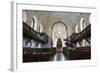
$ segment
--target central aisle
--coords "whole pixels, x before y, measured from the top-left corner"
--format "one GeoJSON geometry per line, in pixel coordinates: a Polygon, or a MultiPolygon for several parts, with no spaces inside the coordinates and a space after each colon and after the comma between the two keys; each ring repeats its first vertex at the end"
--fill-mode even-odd
{"type": "Polygon", "coordinates": [[[61,52],[59,52],[55,54],[53,60],[54,61],[65,61],[66,59],[63,53],[61,52]]]}

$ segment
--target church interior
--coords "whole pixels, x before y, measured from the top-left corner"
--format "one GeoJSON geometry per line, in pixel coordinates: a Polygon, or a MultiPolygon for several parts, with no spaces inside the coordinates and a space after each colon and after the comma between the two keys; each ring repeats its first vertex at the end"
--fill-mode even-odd
{"type": "Polygon", "coordinates": [[[84,60],[91,59],[91,15],[90,13],[74,12],[70,12],[52,11],[48,11],[30,10],[23,10],[22,13],[22,17],[23,35],[22,33],[23,41],[23,46],[22,44],[23,50],[23,61],[24,63],[31,62],[36,62],[59,61],[76,60],[84,60]]]}

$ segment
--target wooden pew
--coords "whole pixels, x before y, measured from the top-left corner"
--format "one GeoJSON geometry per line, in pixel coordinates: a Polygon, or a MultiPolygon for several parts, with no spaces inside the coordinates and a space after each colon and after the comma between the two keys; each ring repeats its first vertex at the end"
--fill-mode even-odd
{"type": "Polygon", "coordinates": [[[50,49],[44,48],[46,49],[42,48],[33,48],[35,49],[29,48],[24,48],[23,51],[23,62],[39,62],[46,61],[50,61],[50,59],[54,54],[54,52],[51,52],[50,49]]]}
{"type": "Polygon", "coordinates": [[[91,47],[89,46],[85,47],[78,47],[74,50],[69,50],[69,53],[68,54],[66,53],[68,52],[64,51],[64,55],[67,56],[68,55],[68,59],[71,60],[80,60],[91,59],[91,47]]]}

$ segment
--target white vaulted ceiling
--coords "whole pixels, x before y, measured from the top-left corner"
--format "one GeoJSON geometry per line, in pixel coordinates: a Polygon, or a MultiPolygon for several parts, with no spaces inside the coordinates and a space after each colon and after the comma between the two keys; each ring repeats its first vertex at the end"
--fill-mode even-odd
{"type": "Polygon", "coordinates": [[[36,13],[40,16],[39,17],[45,25],[48,24],[52,24],[58,21],[59,20],[70,26],[74,27],[75,25],[79,23],[80,19],[80,13],[66,12],[47,12],[41,11],[36,13]]]}
{"type": "Polygon", "coordinates": [[[59,19],[66,24],[67,24],[73,27],[77,24],[79,23],[80,17],[80,13],[70,12],[59,12],[45,11],[36,11],[30,10],[26,10],[26,13],[28,18],[27,18],[29,25],[32,17],[31,16],[37,15],[38,17],[41,21],[43,25],[52,24],[59,20],[59,19]]]}
{"type": "Polygon", "coordinates": [[[23,13],[23,22],[25,20],[27,24],[31,25],[33,16],[36,16],[38,20],[39,23],[37,24],[42,24],[43,25],[43,29],[45,33],[47,33],[50,37],[51,33],[51,28],[53,24],[59,20],[64,23],[65,23],[68,28],[69,37],[72,33],[76,32],[75,31],[75,27],[78,23],[78,26],[80,24],[80,20],[82,17],[85,18],[86,24],[89,24],[89,19],[90,13],[86,13],[72,12],[61,12],[47,11],[40,11],[28,10],[24,10],[23,13]],[[28,18],[25,18],[26,17],[28,18]]]}

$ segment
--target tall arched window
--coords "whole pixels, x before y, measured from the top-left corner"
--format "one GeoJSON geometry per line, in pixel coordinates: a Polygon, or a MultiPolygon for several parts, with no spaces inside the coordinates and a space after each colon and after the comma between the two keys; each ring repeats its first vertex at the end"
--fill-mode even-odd
{"type": "Polygon", "coordinates": [[[79,27],[78,23],[75,28],[76,33],[80,32],[79,31],[78,27],[79,27]]]}
{"type": "Polygon", "coordinates": [[[39,29],[40,33],[43,32],[43,28],[42,24],[40,24],[39,29]]]}
{"type": "Polygon", "coordinates": [[[85,24],[85,20],[84,21],[83,19],[82,24],[84,30],[86,26],[85,24]]]}
{"type": "Polygon", "coordinates": [[[31,27],[32,28],[37,31],[37,24],[38,20],[37,20],[36,16],[33,16],[32,20],[31,27]]]}
{"type": "Polygon", "coordinates": [[[85,22],[84,18],[81,18],[80,23],[80,30],[82,31],[86,26],[85,27],[85,22]]]}

